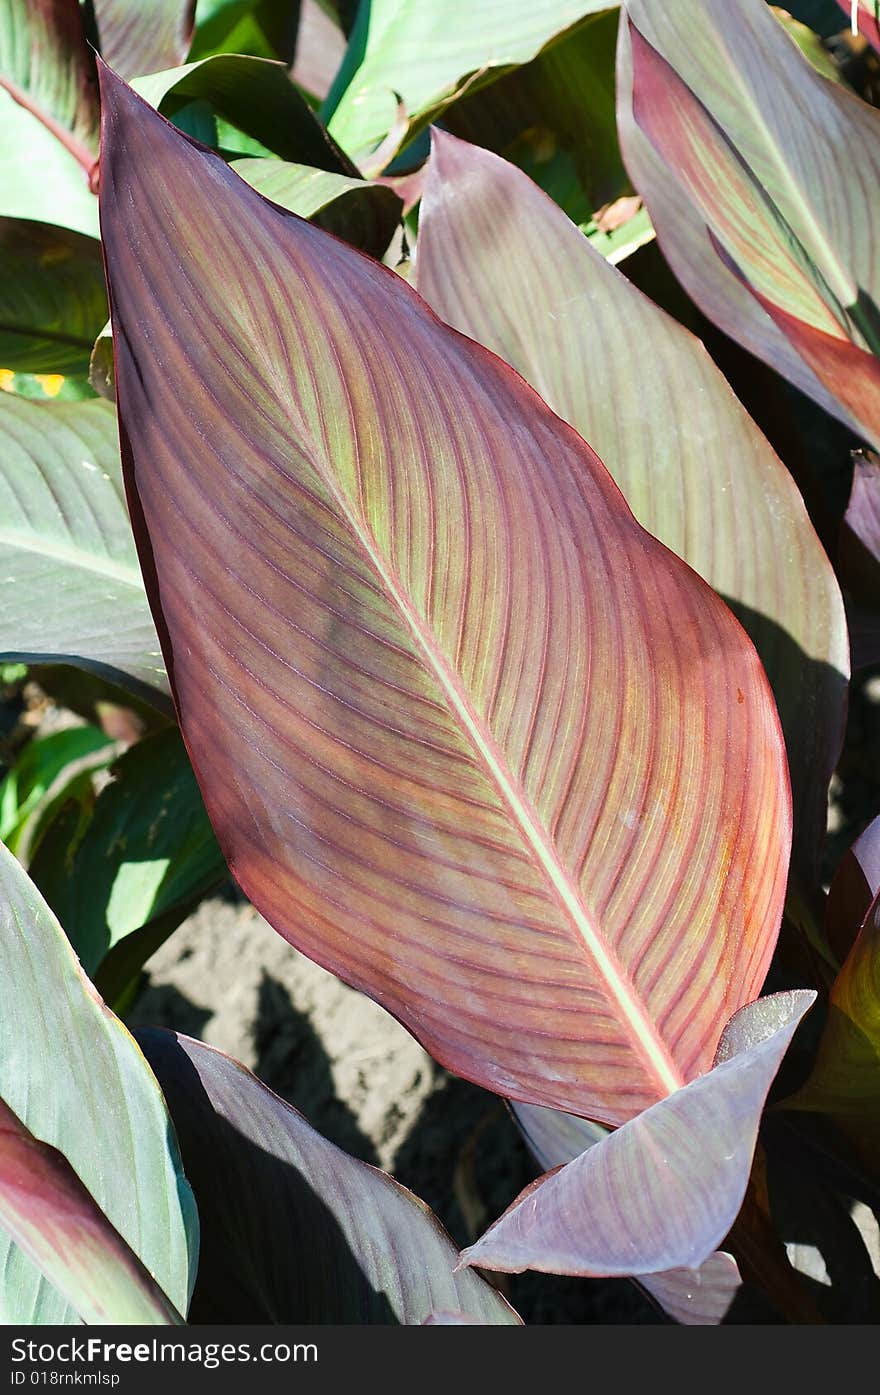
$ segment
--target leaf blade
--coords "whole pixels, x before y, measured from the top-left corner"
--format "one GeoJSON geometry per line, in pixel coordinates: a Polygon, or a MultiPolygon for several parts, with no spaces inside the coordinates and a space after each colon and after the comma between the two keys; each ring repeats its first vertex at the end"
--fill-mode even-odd
{"type": "Polygon", "coordinates": [[[118,389],[135,525],[188,748],[228,865],[269,920],[306,952],[389,1007],[443,1062],[503,1093],[620,1121],[709,1061],[724,1020],[765,973],[779,917],[790,831],[788,783],[776,712],[752,646],[715,595],[637,525],[596,457],[505,365],[438,322],[400,278],[262,201],[217,159],[174,131],[106,72],[102,215],[117,343],[118,389]],[[174,382],[194,381],[177,356],[221,323],[204,270],[204,235],[212,226],[211,254],[226,256],[219,379],[205,382],[214,422],[202,469],[183,474],[150,396],[187,435],[174,382]],[[227,775],[203,737],[207,708],[250,795],[236,816],[227,775]],[[150,258],[134,248],[128,221],[132,195],[150,232],[150,258]],[[433,538],[414,538],[418,508],[434,495],[433,538]],[[302,320],[288,297],[277,314],[263,291],[296,284],[302,320]],[[164,194],[169,170],[188,181],[186,205],[164,194]],[[665,837],[656,815],[661,798],[684,841],[665,837]],[[467,566],[444,569],[468,527],[467,566]],[[169,332],[168,286],[187,333],[169,332]],[[151,353],[140,352],[133,327],[150,324],[151,353]],[[569,639],[549,666],[550,628],[569,639]],[[617,705],[590,701],[587,674],[617,705]],[[628,603],[610,617],[604,608],[619,586],[628,603]],[[499,1020],[499,1001],[510,1002],[518,1030],[499,1020]],[[658,760],[647,764],[646,706],[658,760]],[[722,761],[705,723],[724,729],[722,761]],[[697,844],[704,877],[685,873],[697,844]],[[511,520],[538,520],[517,532],[513,567],[511,520]],[[554,1008],[558,1039],[548,1040],[547,1010],[554,1008]],[[737,895],[748,884],[746,923],[737,895]]]}

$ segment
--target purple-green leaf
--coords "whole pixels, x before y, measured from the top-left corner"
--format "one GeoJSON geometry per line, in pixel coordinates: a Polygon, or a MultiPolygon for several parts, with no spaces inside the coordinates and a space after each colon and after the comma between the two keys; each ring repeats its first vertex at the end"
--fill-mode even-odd
{"type": "Polygon", "coordinates": [[[593,446],[622,490],[639,521],[687,562],[731,604],[758,649],[775,694],[787,742],[794,795],[796,869],[805,887],[818,882],[818,854],[825,828],[828,784],[842,742],[848,669],[846,622],[838,586],[792,478],[735,397],[699,341],[654,305],[591,248],[570,221],[524,174],[491,154],[436,130],[420,217],[416,273],[417,288],[444,320],[505,358],[593,446]]]}
{"type": "Polygon", "coordinates": [[[763,984],[778,928],[790,846],[790,792],[778,716],[754,647],[716,594],[638,524],[596,455],[505,363],[441,323],[401,278],[254,193],[216,156],[174,130],[105,69],[101,210],[112,310],[122,442],[134,527],[185,739],[227,864],[260,910],[290,941],[397,1015],[441,1062],[501,1093],[620,1124],[709,1066],[725,1020],[763,984]]]}
{"type": "Polygon", "coordinates": [[[422,1323],[434,1311],[452,1311],[468,1322],[507,1324],[519,1321],[504,1299],[477,1274],[455,1274],[456,1249],[429,1209],[390,1176],[350,1156],[316,1132],[298,1111],[277,1096],[235,1060],[198,1042],[169,1032],[144,1030],[138,1039],[161,1084],[175,1122],[186,1169],[198,1202],[201,1225],[201,1264],[191,1310],[191,1320],[204,1322],[341,1323],[422,1323]]]}
{"type": "Polygon", "coordinates": [[[688,292],[711,320],[868,438],[880,437],[877,352],[880,347],[880,245],[876,233],[880,162],[880,114],[852,94],[816,74],[760,0],[706,0],[703,4],[670,6],[657,0],[631,0],[620,33],[618,60],[618,120],[624,157],[635,184],[647,202],[663,251],[688,292]]]}
{"type": "Polygon", "coordinates": [[[769,1087],[798,1024],[815,999],[813,992],[799,991],[776,995],[739,1010],[723,1040],[722,1058],[713,1069],[634,1118],[568,1164],[532,1183],[490,1229],[461,1255],[464,1263],[513,1273],[529,1269],[589,1276],[642,1275],[679,1268],[695,1269],[711,1256],[732,1226],[745,1194],[760,1115],[769,1087]]]}
{"type": "Polygon", "coordinates": [[[61,1152],[35,1138],[8,1105],[0,1098],[0,1223],[21,1249],[87,1324],[181,1324],[184,1320],[94,1200],[61,1152]]]}

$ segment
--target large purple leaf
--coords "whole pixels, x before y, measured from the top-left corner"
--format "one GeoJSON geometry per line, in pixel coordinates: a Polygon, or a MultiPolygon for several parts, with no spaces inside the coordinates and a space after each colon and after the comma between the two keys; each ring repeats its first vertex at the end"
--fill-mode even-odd
{"type": "Polygon", "coordinates": [[[728,1233],[745,1196],[760,1115],[769,1086],[801,1018],[815,999],[814,992],[798,991],[761,1000],[736,1014],[716,1067],[630,1121],[566,1165],[531,1184],[493,1226],[461,1256],[466,1264],[510,1272],[532,1269],[589,1276],[640,1275],[679,1268],[694,1269],[706,1261],[728,1233]]]}
{"type": "Polygon", "coordinates": [[[87,1323],[180,1324],[184,1320],[93,1199],[63,1154],[35,1138],[12,1110],[0,1098],[0,1224],[57,1290],[87,1323]]]}
{"type": "Polygon", "coordinates": [[[849,92],[817,75],[760,0],[709,0],[697,6],[669,6],[654,0],[632,0],[621,28],[618,61],[618,119],[624,156],[633,180],[647,202],[665,255],[687,290],[711,319],[842,419],[876,439],[880,423],[868,389],[876,371],[866,350],[880,347],[880,246],[874,228],[880,179],[880,115],[849,92]]]}
{"type": "Polygon", "coordinates": [[[227,863],[255,904],[291,942],[393,1011],[443,1064],[501,1093],[620,1124],[708,1067],[724,1022],[763,983],[778,927],[790,844],[790,800],[782,739],[770,690],[752,645],[716,594],[637,524],[598,458],[509,367],[440,322],[403,280],[320,230],[264,201],[215,156],[174,130],[105,69],[101,209],[112,311],[123,450],[133,522],[185,739],[227,863]]]}
{"type": "Polygon", "coordinates": [[[299,1323],[421,1323],[434,1310],[457,1312],[481,1323],[511,1324],[519,1321],[504,1299],[479,1276],[453,1273],[458,1252],[429,1209],[390,1176],[353,1158],[317,1133],[302,1115],[231,1058],[196,1041],[169,1032],[148,1030],[139,1033],[139,1041],[159,1080],[176,1125],[188,1177],[196,1193],[201,1225],[201,1263],[190,1314],[192,1321],[299,1323]]]}
{"type": "Polygon", "coordinates": [[[846,623],[839,588],[792,478],[742,407],[698,340],[654,305],[590,247],[571,221],[522,173],[493,155],[436,130],[420,217],[416,275],[418,289],[442,318],[508,360],[597,451],[641,523],[686,561],[731,604],[755,643],[776,696],[787,741],[794,796],[796,868],[806,888],[816,884],[818,853],[825,830],[828,784],[840,750],[845,713],[848,658],[846,623]]]}

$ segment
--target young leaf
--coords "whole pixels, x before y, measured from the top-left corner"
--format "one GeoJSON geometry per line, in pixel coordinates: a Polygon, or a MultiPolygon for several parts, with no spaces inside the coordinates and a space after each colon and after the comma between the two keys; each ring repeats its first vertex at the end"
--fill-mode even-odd
{"type": "MultiPolygon", "coordinates": [[[[197,1222],[192,1197],[183,1175],[161,1092],[131,1036],[95,994],[53,915],[11,853],[0,845],[0,981],[3,985],[3,1010],[0,1016],[0,1096],[32,1134],[63,1154],[106,1217],[147,1268],[178,1310],[185,1312],[197,1253],[197,1222]]],[[[6,1234],[0,1233],[0,1268],[6,1321],[25,1324],[67,1322],[73,1317],[65,1299],[44,1281],[34,1263],[6,1234]]]]}
{"type": "Polygon", "coordinates": [[[108,316],[100,246],[96,240],[68,229],[18,218],[0,218],[0,251],[5,273],[0,288],[0,365],[18,372],[45,374],[87,373],[92,345],[108,316]]]}
{"type": "Polygon", "coordinates": [[[167,703],[167,686],[158,642],[148,608],[124,500],[115,412],[107,402],[35,402],[0,393],[0,565],[5,586],[0,638],[3,662],[67,662],[109,676],[155,705],[167,703]]]}
{"type": "Polygon", "coordinates": [[[814,992],[798,991],[763,999],[738,1012],[716,1067],[622,1126],[569,1163],[531,1184],[502,1216],[476,1243],[462,1253],[463,1263],[512,1273],[530,1269],[590,1276],[641,1275],[678,1268],[694,1269],[708,1259],[727,1234],[743,1202],[761,1112],[768,1089],[800,1020],[816,998],[814,992]]]}
{"type": "Polygon", "coordinates": [[[848,653],[846,623],[839,588],[792,479],[732,392],[700,343],[597,255],[563,213],[520,172],[491,154],[436,130],[420,217],[416,278],[417,288],[444,320],[505,358],[593,446],[622,490],[640,523],[687,562],[730,603],[757,647],[775,694],[787,742],[796,814],[795,868],[806,888],[818,884],[818,855],[825,829],[828,784],[839,754],[845,717],[848,653]]]}
{"type": "Polygon", "coordinates": [[[183,62],[188,52],[194,26],[195,0],[92,0],[100,51],[105,61],[123,77],[129,79],[140,75],[173,68],[183,62]]]}
{"type": "MultiPolygon", "coordinates": [[[[641,1276],[635,1281],[669,1316],[682,1325],[719,1325],[728,1313],[742,1281],[735,1259],[723,1252],[716,1252],[696,1268],[675,1269],[641,1276]]],[[[542,1169],[549,1172],[571,1162],[607,1137],[609,1131],[599,1125],[572,1115],[538,1106],[513,1102],[512,1111],[531,1151],[542,1169]]]]}
{"type": "Polygon", "coordinates": [[[518,1320],[506,1302],[481,1277],[454,1273],[456,1249],[426,1205],[384,1173],[353,1158],[317,1133],[300,1113],[269,1090],[245,1068],[222,1053],[172,1032],[145,1030],[137,1037],[160,1082],[179,1132],[185,1167],[198,1201],[202,1230],[202,1259],[190,1318],[200,1322],[347,1323],[420,1323],[435,1309],[453,1309],[481,1323],[510,1324],[518,1320]]]}
{"type": "Polygon", "coordinates": [[[394,1012],[445,1065],[501,1093],[620,1123],[708,1067],[724,1022],[763,982],[778,927],[789,852],[791,797],[773,698],[751,643],[714,592],[638,525],[597,457],[506,364],[439,322],[401,278],[256,195],[216,156],[175,131],[104,68],[102,217],[116,344],[117,388],[133,521],[187,744],[219,842],[233,873],[262,913],[297,946],[394,1012]]]}
{"type": "Polygon", "coordinates": [[[618,114],[622,146],[630,174],[649,207],[663,251],[688,292],[717,324],[847,423],[875,437],[880,430],[876,404],[876,366],[867,351],[880,349],[880,261],[872,227],[880,178],[880,115],[847,91],[817,75],[759,0],[709,0],[697,7],[671,7],[652,0],[635,0],[627,6],[629,22],[621,25],[618,64],[618,114]],[[855,370],[864,376],[861,388],[851,380],[855,370]]]}
{"type": "MultiPolygon", "coordinates": [[[[147,1270],[107,1219],[61,1152],[37,1140],[9,1107],[0,1098],[0,1223],[38,1270],[86,1323],[180,1324],[183,1320],[147,1270]]],[[[4,1308],[10,1299],[4,1294],[4,1308]]]]}
{"type": "Polygon", "coordinates": [[[484,0],[477,5],[461,0],[374,0],[360,7],[346,56],[322,111],[333,137],[358,161],[379,144],[395,122],[397,93],[407,111],[411,135],[442,110],[464,88],[500,75],[504,70],[535,58],[547,45],[585,17],[612,7],[608,0],[484,0]]]}

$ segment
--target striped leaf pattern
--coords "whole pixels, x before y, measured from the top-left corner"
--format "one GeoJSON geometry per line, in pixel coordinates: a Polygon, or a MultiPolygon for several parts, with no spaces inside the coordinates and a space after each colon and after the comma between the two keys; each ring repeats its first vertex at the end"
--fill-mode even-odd
{"type": "Polygon", "coordinates": [[[599,459],[509,367],[438,321],[401,278],[261,198],[212,154],[177,132],[105,70],[101,210],[116,342],[117,390],[134,527],[185,738],[229,868],[264,915],[299,947],[393,1011],[445,1065],[504,1094],[620,1124],[709,1066],[724,1021],[762,985],[778,928],[790,845],[790,798],[781,729],[754,647],[715,593],[637,524],[599,459]]]}
{"type": "Polygon", "coordinates": [[[760,0],[716,0],[671,6],[652,0],[630,0],[618,37],[618,122],[623,153],[633,181],[647,202],[663,252],[689,293],[709,318],[840,418],[875,440],[880,427],[876,405],[877,369],[869,354],[880,351],[880,240],[876,234],[880,160],[880,114],[851,93],[816,73],[760,0]]]}
{"type": "Polygon", "coordinates": [[[505,358],[597,450],[640,522],[694,568],[736,611],[757,647],[777,700],[787,744],[796,812],[794,870],[806,888],[818,883],[818,855],[825,829],[828,785],[842,742],[848,670],[846,622],[839,588],[792,478],[748,416],[701,344],[598,255],[568,218],[522,172],[490,153],[436,130],[420,217],[416,286],[443,319],[505,358]]]}
{"type": "Polygon", "coordinates": [[[0,625],[0,656],[5,660],[67,662],[105,675],[157,706],[168,704],[166,678],[132,540],[123,490],[115,411],[108,402],[38,402],[0,393],[0,576],[6,592],[0,625]]]}

